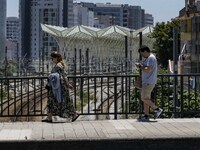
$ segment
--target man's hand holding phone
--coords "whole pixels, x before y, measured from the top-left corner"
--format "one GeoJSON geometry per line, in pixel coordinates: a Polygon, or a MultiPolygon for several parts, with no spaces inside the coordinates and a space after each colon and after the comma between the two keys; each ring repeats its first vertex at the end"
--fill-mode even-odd
{"type": "Polygon", "coordinates": [[[135,63],[135,65],[137,68],[141,68],[143,65],[140,63],[135,63]]]}

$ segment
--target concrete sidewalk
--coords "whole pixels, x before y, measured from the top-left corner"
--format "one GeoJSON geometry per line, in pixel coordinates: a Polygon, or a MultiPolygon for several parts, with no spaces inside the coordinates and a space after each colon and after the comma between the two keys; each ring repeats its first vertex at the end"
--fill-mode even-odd
{"type": "Polygon", "coordinates": [[[195,150],[200,149],[200,119],[194,118],[190,119],[163,119],[151,120],[148,122],[139,122],[135,119],[117,120],[109,120],[87,121],[78,121],[71,123],[55,123],[33,122],[8,122],[0,123],[0,150],[6,150],[11,149],[22,150],[24,149],[29,150],[43,150],[47,149],[49,150],[54,149],[63,150],[61,149],[80,150],[104,150],[108,149],[125,150],[160,149],[167,149],[171,150],[175,149],[188,150],[188,149],[195,150]]]}

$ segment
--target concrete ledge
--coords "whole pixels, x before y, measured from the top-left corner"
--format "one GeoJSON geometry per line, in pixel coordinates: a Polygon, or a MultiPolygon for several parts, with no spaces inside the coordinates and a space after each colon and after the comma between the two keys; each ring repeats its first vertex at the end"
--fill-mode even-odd
{"type": "Polygon", "coordinates": [[[189,138],[168,138],[146,139],[104,139],[86,140],[88,139],[80,140],[79,139],[73,140],[61,140],[47,141],[43,140],[39,141],[29,141],[31,140],[23,141],[0,141],[0,150],[69,150],[67,149],[74,150],[199,150],[200,148],[200,137],[195,138],[191,138],[187,137],[189,138]]]}

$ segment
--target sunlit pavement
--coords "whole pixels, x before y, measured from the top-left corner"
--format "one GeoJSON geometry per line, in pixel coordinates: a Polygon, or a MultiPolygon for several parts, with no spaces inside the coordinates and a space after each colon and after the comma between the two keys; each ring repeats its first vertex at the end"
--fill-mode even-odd
{"type": "Polygon", "coordinates": [[[183,144],[186,148],[195,149],[200,149],[200,119],[196,118],[191,119],[163,119],[151,120],[147,122],[140,122],[135,119],[113,120],[84,121],[78,121],[71,123],[56,123],[34,122],[6,122],[0,123],[0,150],[16,147],[20,148],[20,150],[29,148],[34,150],[41,149],[45,149],[42,147],[48,147],[48,149],[52,149],[56,147],[60,150],[66,146],[70,146],[70,150],[73,149],[85,149],[89,150],[90,149],[113,148],[123,150],[131,148],[138,149],[145,148],[149,149],[149,145],[154,149],[163,147],[164,149],[166,144],[170,150],[178,148],[184,149],[183,144]],[[172,145],[176,143],[176,147],[170,146],[170,144],[172,145]]]}

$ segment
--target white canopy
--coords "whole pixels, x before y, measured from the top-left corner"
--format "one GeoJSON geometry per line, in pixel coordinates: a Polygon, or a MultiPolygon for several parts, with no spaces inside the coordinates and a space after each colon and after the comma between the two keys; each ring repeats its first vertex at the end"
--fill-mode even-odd
{"type": "Polygon", "coordinates": [[[47,33],[48,33],[54,38],[55,38],[57,42],[60,47],[60,50],[69,51],[75,49],[73,48],[82,49],[90,49],[90,52],[102,58],[108,57],[114,55],[120,57],[124,56],[125,48],[125,38],[123,37],[127,36],[128,38],[128,50],[132,51],[133,58],[137,59],[138,55],[137,50],[139,46],[139,32],[142,32],[143,38],[144,38],[143,43],[146,44],[145,41],[149,41],[146,43],[151,47],[153,39],[149,38],[148,37],[147,35],[153,31],[153,27],[152,26],[148,26],[137,30],[134,30],[116,25],[110,26],[106,28],[102,29],[81,25],[77,25],[70,28],[67,28],[49,25],[45,24],[41,24],[42,30],[47,33]]]}
{"type": "Polygon", "coordinates": [[[63,37],[63,32],[68,28],[58,26],[54,26],[45,24],[41,24],[42,30],[50,34],[51,35],[57,37],[55,36],[59,37],[63,37]]]}

